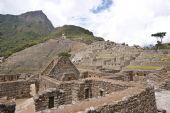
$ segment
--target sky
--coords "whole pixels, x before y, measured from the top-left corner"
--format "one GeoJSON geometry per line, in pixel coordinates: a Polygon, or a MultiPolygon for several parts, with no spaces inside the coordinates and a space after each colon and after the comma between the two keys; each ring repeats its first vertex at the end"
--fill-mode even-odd
{"type": "Polygon", "coordinates": [[[170,0],[14,0],[0,0],[0,14],[12,14],[17,15],[25,12],[37,10],[42,10],[47,16],[51,21],[55,27],[61,26],[67,24],[75,25],[83,27],[92,31],[94,35],[102,37],[106,40],[110,40],[118,43],[122,43],[124,42],[130,45],[134,44],[144,46],[144,45],[155,44],[157,40],[150,35],[157,32],[167,32],[167,34],[163,40],[163,42],[170,42],[170,0]]]}

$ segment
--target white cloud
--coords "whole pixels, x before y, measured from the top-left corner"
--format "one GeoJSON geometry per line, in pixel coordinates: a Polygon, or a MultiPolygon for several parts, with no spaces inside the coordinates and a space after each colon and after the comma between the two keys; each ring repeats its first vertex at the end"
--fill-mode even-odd
{"type": "Polygon", "coordinates": [[[108,9],[94,15],[90,10],[95,7],[102,3],[102,0],[44,0],[15,0],[15,4],[13,0],[0,0],[0,13],[18,14],[23,13],[27,11],[34,10],[42,10],[49,18],[55,26],[60,26],[66,24],[73,24],[82,26],[91,30],[95,33],[95,35],[104,37],[107,41],[107,39],[118,42],[125,42],[131,44],[138,44],[143,45],[157,42],[156,39],[150,36],[152,33],[159,32],[168,32],[167,36],[165,37],[164,42],[170,42],[170,35],[169,31],[170,27],[170,0],[113,0],[113,5],[108,9]]]}

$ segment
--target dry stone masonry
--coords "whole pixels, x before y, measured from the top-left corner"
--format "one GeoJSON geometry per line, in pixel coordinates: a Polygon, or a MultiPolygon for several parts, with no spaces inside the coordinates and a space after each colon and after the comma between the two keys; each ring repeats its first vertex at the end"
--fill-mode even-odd
{"type": "Polygon", "coordinates": [[[91,66],[93,67],[94,66],[96,67],[101,66],[101,69],[108,69],[117,70],[121,70],[121,68],[126,66],[130,64],[130,61],[134,60],[140,53],[143,50],[139,49],[135,48],[136,47],[131,47],[119,44],[116,44],[112,42],[96,42],[90,45],[85,48],[83,48],[81,52],[76,53],[72,60],[78,67],[82,68],[82,66],[85,66],[86,69],[92,69],[91,66]]]}
{"type": "Polygon", "coordinates": [[[157,113],[156,103],[155,98],[154,89],[152,88],[146,88],[146,89],[140,92],[139,94],[133,95],[130,97],[128,97],[124,99],[121,101],[119,101],[115,103],[111,103],[107,105],[102,105],[104,106],[97,107],[93,109],[88,109],[90,110],[85,111],[85,113],[157,113]]]}
{"type": "MultiPolygon", "coordinates": [[[[41,111],[46,112],[48,109],[50,113],[69,113],[65,111],[68,110],[73,113],[82,113],[80,112],[89,113],[157,113],[156,101],[155,100],[154,88],[150,86],[144,82],[136,79],[135,76],[146,76],[153,72],[147,71],[142,71],[126,70],[119,72],[121,70],[112,67],[120,67],[128,65],[130,61],[135,59],[139,54],[141,50],[135,48],[117,44],[110,42],[96,42],[96,44],[89,45],[88,50],[86,47],[85,54],[80,54],[81,57],[77,57],[76,54],[73,58],[74,63],[81,67],[85,66],[86,69],[82,69],[79,71],[76,67],[70,60],[68,57],[60,57],[58,60],[54,59],[49,64],[46,69],[40,73],[35,75],[28,74],[4,75],[0,76],[0,97],[2,98],[6,96],[8,101],[12,98],[24,98],[28,97],[33,96],[35,108],[35,111],[41,111]],[[36,95],[31,95],[31,91],[30,88],[32,84],[35,84],[36,95]],[[118,52],[113,54],[113,50],[118,52]],[[101,51],[106,56],[102,56],[101,51]],[[126,52],[129,49],[130,53],[126,52]]],[[[0,109],[6,109],[10,110],[7,105],[9,104],[4,104],[0,109]]],[[[16,108],[13,106],[16,104],[12,104],[12,108],[16,108]]],[[[156,72],[159,73],[160,71],[156,72]]],[[[164,72],[167,73],[168,71],[164,72]]]]}

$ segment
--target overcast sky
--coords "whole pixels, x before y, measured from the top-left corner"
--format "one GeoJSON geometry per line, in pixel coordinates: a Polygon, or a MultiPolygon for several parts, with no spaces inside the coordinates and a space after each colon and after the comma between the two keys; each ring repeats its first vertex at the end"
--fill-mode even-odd
{"type": "Polygon", "coordinates": [[[135,44],[144,45],[149,44],[156,43],[156,39],[150,35],[153,33],[160,32],[167,32],[167,36],[162,40],[165,42],[170,42],[170,0],[0,0],[0,14],[20,14],[29,11],[38,10],[42,10],[48,17],[52,22],[55,27],[64,25],[65,24],[69,24],[81,26],[90,30],[94,32],[95,35],[103,37],[107,40],[115,41],[120,43],[125,42],[131,45],[135,44]]]}

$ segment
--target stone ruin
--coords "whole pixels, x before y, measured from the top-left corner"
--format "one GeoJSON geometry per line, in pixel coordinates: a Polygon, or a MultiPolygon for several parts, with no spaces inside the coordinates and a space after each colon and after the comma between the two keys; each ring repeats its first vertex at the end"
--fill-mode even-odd
{"type": "Polygon", "coordinates": [[[79,78],[80,73],[79,72],[78,70],[70,60],[68,57],[63,57],[59,58],[59,60],[54,60],[50,63],[42,74],[45,74],[52,78],[62,81],[78,80],[79,78]]]}
{"type": "MultiPolygon", "coordinates": [[[[0,83],[0,98],[8,97],[7,98],[8,103],[12,99],[24,98],[33,97],[34,101],[35,109],[36,112],[41,111],[45,112],[47,111],[53,113],[53,112],[58,113],[68,113],[70,112],[75,113],[81,112],[88,113],[107,113],[111,112],[122,113],[157,113],[156,101],[155,99],[154,88],[151,86],[130,80],[131,82],[121,79],[125,79],[126,74],[122,72],[122,76],[109,74],[104,72],[86,71],[78,70],[69,59],[68,57],[62,57],[57,60],[54,59],[46,68],[41,74],[33,75],[22,74],[12,75],[2,75],[0,83]],[[35,94],[31,95],[30,85],[35,84],[35,94]]],[[[10,110],[7,103],[4,103],[0,110],[3,112],[5,110],[3,108],[10,110]]],[[[12,109],[15,109],[15,104],[12,104],[12,109]]],[[[8,113],[15,113],[13,111],[8,113]]]]}
{"type": "Polygon", "coordinates": [[[51,78],[48,78],[44,77],[40,86],[41,87],[43,91],[36,96],[34,98],[36,109],[36,111],[39,111],[47,109],[54,107],[56,107],[59,109],[53,110],[57,113],[65,112],[65,110],[69,108],[68,107],[72,106],[72,110],[76,112],[80,112],[79,110],[83,108],[84,108],[85,112],[89,113],[90,111],[96,113],[100,112],[101,113],[105,113],[112,112],[117,112],[124,113],[125,110],[128,113],[132,110],[133,112],[131,113],[136,113],[140,111],[142,112],[155,113],[157,112],[155,101],[154,92],[153,88],[146,88],[145,90],[144,86],[137,84],[132,84],[125,82],[116,81],[105,79],[89,78],[76,81],[64,82],[60,82],[53,81],[53,83],[49,84],[49,81],[51,81],[51,78]],[[117,93],[122,93],[127,91],[127,95],[122,95],[121,99],[125,96],[124,100],[119,100],[118,102],[114,101],[115,97],[116,97],[117,93]],[[103,103],[96,101],[101,99],[101,102],[103,98],[105,103],[111,103],[109,104],[103,105],[103,103]],[[128,97],[128,91],[133,92],[133,96],[132,97],[128,97]],[[77,104],[82,104],[82,106],[78,108],[77,109],[77,104]],[[84,102],[88,102],[88,104],[83,104],[84,102]],[[137,89],[141,88],[141,91],[137,90],[137,89]],[[59,107],[63,105],[63,109],[59,107]],[[90,109],[93,105],[94,109],[90,109]],[[146,109],[142,109],[143,107],[146,109]]]}
{"type": "Polygon", "coordinates": [[[96,70],[103,71],[107,70],[106,73],[109,69],[110,72],[114,71],[113,72],[118,70],[122,70],[122,68],[130,64],[130,62],[136,58],[138,56],[139,56],[142,49],[133,47],[126,46],[124,45],[118,44],[111,42],[96,42],[92,44],[87,46],[88,47],[84,48],[75,54],[73,58],[72,57],[72,62],[79,68],[90,70],[96,70]]]}

